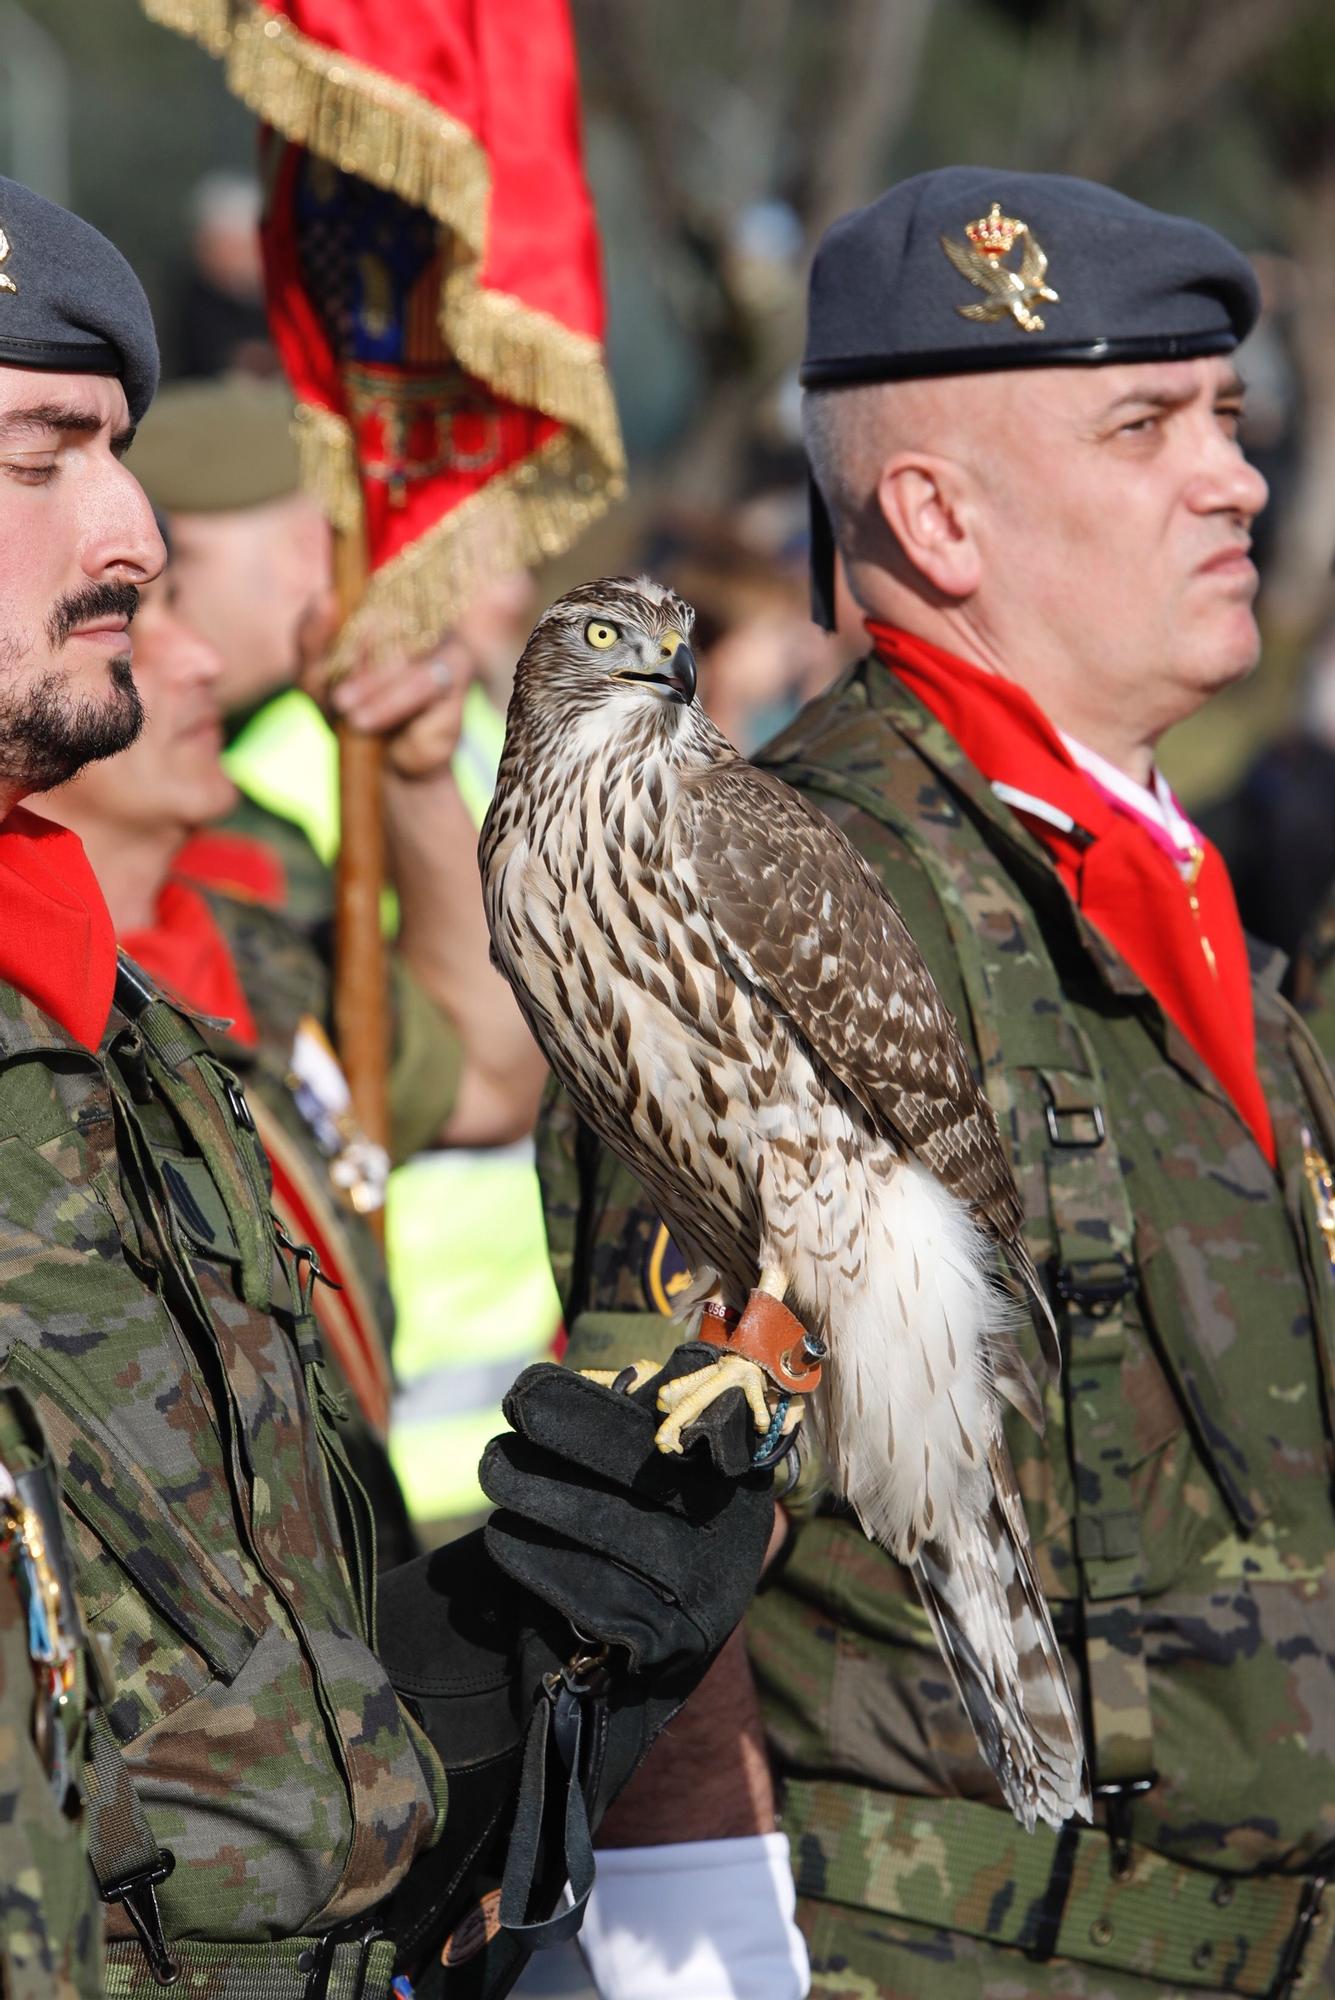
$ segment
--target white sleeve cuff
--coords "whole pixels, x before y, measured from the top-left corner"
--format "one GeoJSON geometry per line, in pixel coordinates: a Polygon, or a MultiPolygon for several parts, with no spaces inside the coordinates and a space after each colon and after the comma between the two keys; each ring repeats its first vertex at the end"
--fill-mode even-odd
{"type": "Polygon", "coordinates": [[[806,2000],[810,1975],[805,1942],[794,1921],[795,1897],[787,1836],[779,1832],[728,1839],[598,1851],[596,1883],[578,1940],[602,2000],[806,2000]]]}

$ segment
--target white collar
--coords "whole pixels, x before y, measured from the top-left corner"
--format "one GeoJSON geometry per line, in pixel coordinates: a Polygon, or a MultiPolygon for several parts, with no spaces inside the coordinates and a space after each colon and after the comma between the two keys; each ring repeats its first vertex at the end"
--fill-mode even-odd
{"type": "Polygon", "coordinates": [[[1062,742],[1075,763],[1097,781],[1101,788],[1119,799],[1133,812],[1157,824],[1180,855],[1186,859],[1199,847],[1199,836],[1182,811],[1170,787],[1157,765],[1152,768],[1150,786],[1141,785],[1099,753],[1059,730],[1062,742]]]}

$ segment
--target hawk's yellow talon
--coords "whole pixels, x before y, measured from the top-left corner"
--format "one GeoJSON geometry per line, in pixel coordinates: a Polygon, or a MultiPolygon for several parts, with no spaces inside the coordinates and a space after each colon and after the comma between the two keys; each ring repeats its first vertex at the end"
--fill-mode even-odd
{"type": "Polygon", "coordinates": [[[659,1372],[663,1364],[646,1360],[642,1360],[616,1369],[582,1369],[577,1371],[582,1377],[605,1387],[613,1388],[621,1382],[624,1393],[630,1394],[659,1372]],[[628,1374],[631,1379],[623,1380],[628,1374]]]}
{"type": "Polygon", "coordinates": [[[654,1438],[659,1451],[670,1454],[683,1452],[682,1434],[719,1396],[734,1388],[742,1389],[757,1431],[763,1435],[770,1429],[771,1415],[766,1395],[768,1380],[760,1366],[741,1356],[724,1354],[715,1363],[668,1383],[659,1391],[657,1402],[666,1419],[654,1438]]]}

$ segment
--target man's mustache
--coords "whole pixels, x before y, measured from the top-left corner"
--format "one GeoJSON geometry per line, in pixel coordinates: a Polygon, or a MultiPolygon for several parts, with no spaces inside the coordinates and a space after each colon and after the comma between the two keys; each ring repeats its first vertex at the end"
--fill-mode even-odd
{"type": "Polygon", "coordinates": [[[61,648],[79,626],[106,617],[122,617],[132,621],[139,607],[140,591],[135,585],[121,582],[92,583],[60,599],[52,609],[46,622],[46,633],[53,650],[61,648]]]}

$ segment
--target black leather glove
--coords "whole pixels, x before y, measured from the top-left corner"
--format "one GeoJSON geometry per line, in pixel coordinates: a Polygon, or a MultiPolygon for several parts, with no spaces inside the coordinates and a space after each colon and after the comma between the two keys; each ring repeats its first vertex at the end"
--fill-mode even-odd
{"type": "Polygon", "coordinates": [[[717,1350],[695,1346],[679,1349],[660,1374],[629,1397],[552,1365],[529,1368],[516,1382],[503,1406],[514,1433],[490,1441],[478,1474],[484,1490],[499,1510],[485,1527],[487,1551],[512,1578],[556,1610],[585,1638],[624,1649],[631,1674],[687,1668],[710,1659],[740,1619],[758,1578],[772,1519],[771,1481],[747,1476],[755,1436],[740,1391],[719,1399],[692,1429],[700,1438],[684,1456],[663,1455],[653,1445],[660,1385],[716,1359],[717,1350]]]}
{"type": "MultiPolygon", "coordinates": [[[[749,1471],[756,1436],[739,1392],[720,1398],[691,1429],[692,1448],[679,1457],[656,1451],[656,1393],[664,1381],[714,1361],[716,1349],[692,1344],[677,1350],[661,1374],[628,1396],[550,1364],[527,1369],[503,1405],[513,1430],[489,1443],[480,1468],[481,1484],[498,1509],[481,1531],[387,1575],[379,1593],[380,1653],[394,1684],[415,1708],[450,1775],[450,1806],[444,1839],[409,1876],[415,1890],[387,1920],[417,1970],[418,1993],[496,1999],[516,1978],[530,1949],[574,1933],[592,1882],[591,1829],[700,1678],[740,1618],[758,1581],[774,1512],[770,1476],[749,1471]],[[436,1962],[433,1915],[446,1910],[446,1926],[500,1884],[499,1931],[442,1973],[436,1962]],[[569,1877],[575,1908],[552,1921],[549,1914],[569,1877]],[[433,1947],[429,1970],[416,1962],[428,1937],[433,1947]]],[[[446,1948],[447,1959],[468,1948],[462,1924],[446,1948]]]]}

